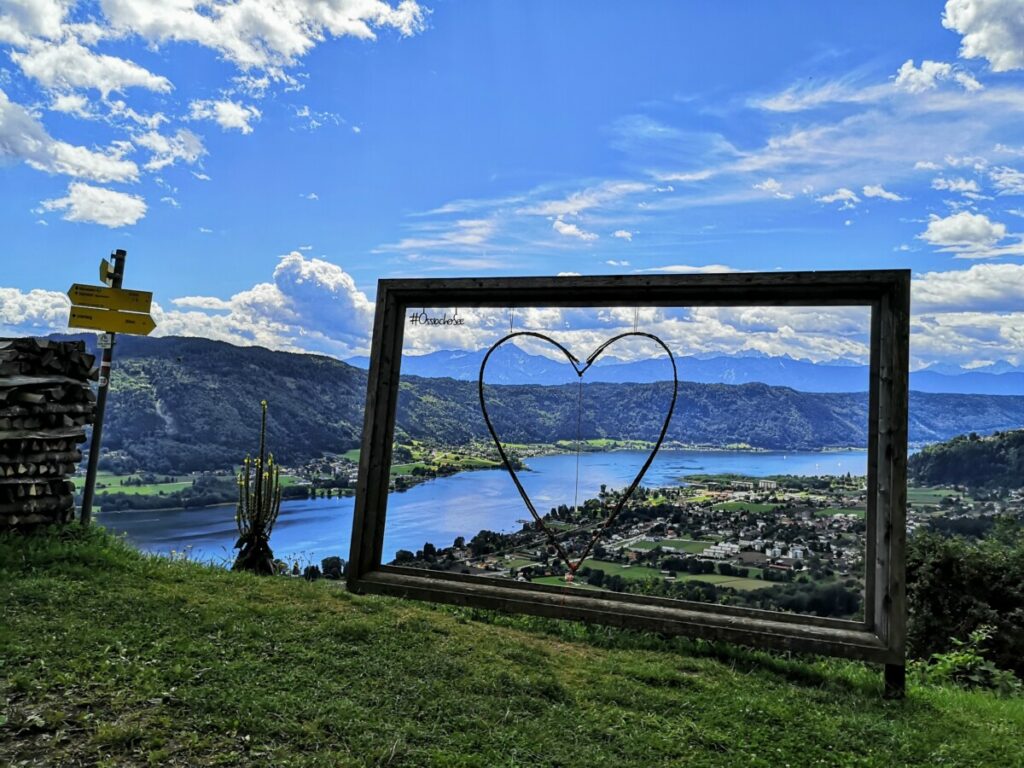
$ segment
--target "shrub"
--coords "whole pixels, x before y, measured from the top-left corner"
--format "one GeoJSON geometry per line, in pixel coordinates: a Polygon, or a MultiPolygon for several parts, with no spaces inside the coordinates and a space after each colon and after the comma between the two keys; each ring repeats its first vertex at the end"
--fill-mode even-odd
{"type": "Polygon", "coordinates": [[[908,650],[912,656],[922,659],[952,651],[958,647],[951,638],[963,638],[982,627],[988,627],[989,657],[998,668],[1013,670],[1019,676],[1024,677],[1024,526],[1004,518],[998,522],[991,537],[978,541],[969,541],[959,537],[943,537],[932,532],[918,532],[908,541],[907,566],[909,624],[908,629],[908,650]]]}
{"type": "Polygon", "coordinates": [[[925,681],[936,683],[950,683],[967,688],[981,688],[993,690],[1004,695],[1019,694],[1024,688],[1024,684],[1009,671],[998,668],[992,661],[985,658],[982,646],[992,638],[995,630],[986,624],[973,630],[965,641],[954,638],[949,639],[954,648],[948,652],[932,654],[930,662],[920,668],[925,681]]]}

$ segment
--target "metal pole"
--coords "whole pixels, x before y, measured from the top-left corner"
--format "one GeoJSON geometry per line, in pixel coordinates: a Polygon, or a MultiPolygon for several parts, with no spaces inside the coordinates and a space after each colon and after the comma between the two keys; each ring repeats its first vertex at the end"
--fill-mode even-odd
{"type": "MultiPolygon", "coordinates": [[[[110,332],[110,345],[103,350],[98,384],[96,418],[93,425],[86,478],[83,491],[80,519],[81,525],[89,525],[91,521],[96,478],[101,444],[103,424],[111,371],[112,356],[115,334],[110,332]]],[[[122,285],[126,251],[118,248],[112,255],[114,266],[111,287],[120,289],[122,285]]]]}

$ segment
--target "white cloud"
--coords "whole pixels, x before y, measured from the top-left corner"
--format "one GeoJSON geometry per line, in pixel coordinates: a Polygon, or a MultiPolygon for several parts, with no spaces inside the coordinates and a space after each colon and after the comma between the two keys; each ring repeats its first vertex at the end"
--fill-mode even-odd
{"type": "Polygon", "coordinates": [[[917,161],[914,166],[914,170],[939,170],[943,167],[939,164],[934,162],[928,161],[917,161]]]}
{"type": "Polygon", "coordinates": [[[282,68],[294,64],[326,37],[350,36],[366,40],[375,40],[375,29],[392,28],[407,36],[423,30],[426,11],[412,0],[403,0],[394,7],[380,0],[279,0],[272,4],[257,0],[211,0],[201,3],[184,2],[168,3],[163,0],[101,0],[103,11],[113,27],[123,33],[133,33],[153,42],[193,42],[218,51],[223,57],[243,70],[262,68],[274,75],[282,68]]]}
{"type": "Polygon", "coordinates": [[[210,234],[214,231],[212,229],[205,227],[200,227],[199,226],[198,231],[203,234],[210,234]]]}
{"type": "Polygon", "coordinates": [[[911,93],[917,94],[936,89],[940,81],[954,81],[970,92],[982,90],[983,86],[970,73],[955,68],[947,63],[928,60],[923,60],[920,68],[915,67],[912,59],[908,59],[898,70],[895,80],[896,87],[911,93]]]}
{"type": "Polygon", "coordinates": [[[202,141],[197,135],[186,129],[179,129],[172,135],[167,135],[154,131],[137,134],[133,138],[135,143],[151,152],[150,160],[143,166],[149,170],[155,171],[182,161],[190,165],[195,163],[206,154],[202,141]]]}
{"type": "Polygon", "coordinates": [[[318,259],[308,259],[297,252],[282,256],[274,272],[272,282],[260,283],[225,300],[214,297],[194,296],[173,300],[174,305],[203,311],[165,312],[157,318],[160,335],[199,335],[245,345],[257,344],[275,349],[316,351],[343,356],[365,350],[372,322],[373,305],[347,272],[335,264],[318,259]]]}
{"type": "Polygon", "coordinates": [[[958,258],[988,258],[994,256],[1024,253],[1019,244],[999,247],[998,243],[1008,236],[1006,225],[999,222],[993,222],[984,214],[961,211],[946,217],[940,217],[934,214],[930,216],[927,228],[918,237],[932,245],[940,247],[942,251],[956,253],[958,258]]]}
{"type": "Polygon", "coordinates": [[[30,2],[5,2],[0,5],[0,41],[19,46],[26,45],[34,38],[56,39],[62,34],[62,26],[69,4],[62,0],[34,0],[30,2]]]}
{"type": "Polygon", "coordinates": [[[453,222],[432,223],[422,226],[417,236],[404,238],[395,244],[382,246],[376,250],[383,251],[393,250],[410,251],[440,249],[451,250],[476,250],[485,245],[496,230],[496,223],[490,219],[460,219],[453,222]]]}
{"type": "Polygon", "coordinates": [[[994,72],[1001,72],[1024,68],[1024,13],[1019,0],[948,0],[942,20],[943,26],[962,35],[960,55],[965,58],[985,58],[994,72]]]}
{"type": "Polygon", "coordinates": [[[626,240],[627,242],[631,242],[633,237],[633,233],[627,230],[620,229],[612,232],[612,237],[619,239],[626,240]]]}
{"type": "Polygon", "coordinates": [[[205,173],[197,172],[192,170],[192,174],[197,180],[204,181],[210,181],[211,177],[205,173]]]}
{"type": "Polygon", "coordinates": [[[117,228],[134,224],[145,215],[147,208],[146,203],[141,197],[79,182],[69,184],[68,193],[65,197],[41,201],[40,211],[65,211],[63,218],[68,221],[94,223],[113,228],[117,228]]]}
{"type": "Polygon", "coordinates": [[[596,186],[573,193],[562,199],[543,201],[536,205],[523,209],[523,213],[547,216],[576,216],[586,210],[603,207],[616,203],[625,197],[651,190],[651,185],[639,182],[619,181],[608,181],[596,186]]]}
{"type": "Polygon", "coordinates": [[[1024,304],[1021,299],[1024,295],[1024,264],[989,264],[976,264],[965,270],[926,273],[916,276],[913,282],[912,300],[915,312],[933,312],[937,311],[960,312],[970,311],[993,312],[1022,311],[1024,304]]]}
{"type": "Polygon", "coordinates": [[[66,114],[72,115],[81,119],[94,119],[96,116],[88,99],[84,95],[73,93],[56,94],[49,107],[50,110],[66,114]]]}
{"type": "Polygon", "coordinates": [[[21,68],[25,75],[36,80],[45,88],[63,91],[78,88],[98,90],[104,98],[114,91],[120,92],[129,87],[137,87],[161,93],[168,93],[173,87],[168,79],[154,74],[134,63],[117,57],[98,54],[83,46],[75,38],[68,38],[59,43],[53,43],[35,40],[29,44],[27,51],[11,53],[11,59],[21,68]]]}
{"type": "Polygon", "coordinates": [[[820,196],[817,200],[824,203],[843,202],[839,210],[849,209],[854,207],[860,202],[860,198],[851,190],[842,186],[832,193],[820,196]]]}
{"type": "Polygon", "coordinates": [[[165,196],[160,198],[160,201],[174,208],[180,208],[180,204],[174,197],[170,196],[165,196]]]}
{"type": "Polygon", "coordinates": [[[44,335],[67,327],[70,301],[65,293],[35,289],[24,293],[18,289],[0,287],[0,335],[10,335],[21,334],[44,335]]]}
{"type": "Polygon", "coordinates": [[[560,234],[564,236],[577,238],[584,241],[593,241],[598,239],[598,234],[582,230],[577,224],[565,222],[560,215],[553,222],[553,229],[560,234]]]}
{"type": "Polygon", "coordinates": [[[961,177],[953,178],[938,177],[932,180],[932,188],[938,190],[943,190],[964,193],[977,193],[981,190],[978,184],[974,179],[966,179],[961,177]]]}
{"type": "Polygon", "coordinates": [[[303,195],[300,193],[300,197],[311,201],[315,201],[320,200],[318,196],[315,192],[311,192],[303,195]]]}
{"type": "Polygon", "coordinates": [[[189,120],[213,120],[224,130],[234,129],[239,130],[244,134],[250,134],[253,130],[250,122],[259,120],[262,115],[261,111],[253,106],[247,106],[229,99],[220,100],[195,100],[190,103],[190,109],[189,120]]]}
{"type": "Polygon", "coordinates": [[[611,266],[622,267],[630,266],[630,262],[626,260],[615,260],[611,259],[605,261],[606,264],[611,266]]]}
{"type": "Polygon", "coordinates": [[[865,185],[862,190],[862,194],[868,198],[878,198],[893,201],[905,201],[906,198],[896,193],[887,190],[881,185],[865,185]]]}
{"type": "Polygon", "coordinates": [[[764,181],[752,185],[754,189],[767,192],[777,199],[793,199],[793,194],[783,191],[782,184],[773,178],[769,178],[764,181]]]}
{"type": "Polygon", "coordinates": [[[1007,195],[1024,195],[1024,173],[1016,169],[1006,166],[994,167],[989,173],[989,176],[997,190],[1000,196],[1007,195]]]}
{"type": "Polygon", "coordinates": [[[104,151],[97,151],[56,140],[49,135],[35,117],[18,104],[11,102],[4,91],[0,88],[0,159],[21,160],[38,170],[101,182],[122,181],[135,181],[138,177],[138,168],[135,163],[124,158],[125,147],[121,145],[113,146],[104,151]]]}

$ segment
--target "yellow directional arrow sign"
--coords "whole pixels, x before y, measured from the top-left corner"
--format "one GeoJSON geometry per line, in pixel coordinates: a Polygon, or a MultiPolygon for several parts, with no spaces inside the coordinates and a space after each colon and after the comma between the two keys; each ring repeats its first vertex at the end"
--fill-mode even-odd
{"type": "Polygon", "coordinates": [[[151,316],[147,314],[124,312],[90,307],[72,306],[69,321],[69,327],[98,330],[116,333],[123,333],[139,335],[149,335],[157,326],[151,316]]]}
{"type": "Polygon", "coordinates": [[[67,293],[74,305],[138,312],[150,312],[152,297],[152,292],[120,289],[103,286],[86,285],[76,283],[71,286],[67,293]]]}

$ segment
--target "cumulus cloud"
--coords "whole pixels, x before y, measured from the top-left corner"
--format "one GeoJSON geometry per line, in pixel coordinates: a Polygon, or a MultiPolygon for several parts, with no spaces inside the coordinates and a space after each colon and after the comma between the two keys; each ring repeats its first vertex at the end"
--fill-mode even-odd
{"type": "Polygon", "coordinates": [[[221,100],[197,100],[191,102],[189,120],[210,120],[215,122],[224,130],[238,130],[245,134],[251,133],[253,129],[250,123],[259,120],[262,115],[261,111],[253,106],[247,106],[229,99],[221,100]]]}
{"type": "Polygon", "coordinates": [[[930,272],[919,275],[913,280],[912,299],[915,312],[968,312],[973,311],[994,313],[1024,310],[1021,298],[1024,294],[1024,264],[976,264],[965,270],[938,272],[930,272]]]}
{"type": "Polygon", "coordinates": [[[0,88],[0,160],[21,160],[37,170],[100,182],[123,181],[135,181],[138,177],[138,168],[135,163],[123,157],[126,147],[122,145],[112,146],[105,151],[98,151],[57,140],[50,136],[36,118],[21,106],[10,101],[6,93],[0,88]]]}
{"type": "Polygon", "coordinates": [[[962,35],[960,56],[970,59],[983,58],[988,61],[993,71],[1000,72],[1024,68],[1024,12],[1018,0],[948,0],[942,20],[943,26],[962,35]]]}
{"type": "Polygon", "coordinates": [[[31,2],[6,2],[0,5],[0,42],[23,46],[29,44],[33,38],[55,39],[61,35],[63,22],[68,9],[67,2],[60,0],[35,0],[31,2]]]}
{"type": "Polygon", "coordinates": [[[896,193],[887,190],[881,185],[865,185],[862,190],[862,194],[868,198],[878,198],[891,201],[904,201],[906,198],[896,193]]]}
{"type": "Polygon", "coordinates": [[[120,92],[129,87],[136,87],[161,93],[168,93],[173,87],[167,78],[157,75],[130,61],[112,56],[98,54],[82,45],[75,38],[68,38],[58,43],[37,40],[31,42],[25,52],[11,52],[11,58],[21,69],[25,75],[35,80],[47,89],[66,90],[78,88],[98,90],[105,99],[112,91],[120,92]]]}
{"type": "Polygon", "coordinates": [[[820,196],[816,199],[820,202],[826,203],[841,202],[840,210],[849,209],[854,207],[860,202],[860,198],[851,190],[845,187],[836,189],[833,193],[820,196]]]}
{"type": "Polygon", "coordinates": [[[106,17],[115,29],[125,34],[135,34],[154,42],[193,42],[215,50],[242,70],[260,68],[274,71],[294,64],[325,38],[350,36],[366,40],[376,39],[375,29],[391,28],[407,36],[424,29],[426,11],[413,0],[403,0],[394,6],[380,0],[364,0],[354,3],[349,0],[279,0],[272,4],[257,0],[210,0],[201,4],[188,2],[169,4],[163,0],[102,0],[101,4],[106,17]]]}
{"type": "Polygon", "coordinates": [[[364,293],[358,289],[352,277],[338,265],[294,252],[281,257],[270,282],[257,284],[226,299],[201,296],[182,297],[171,302],[184,310],[161,313],[158,330],[163,335],[200,335],[246,345],[256,344],[275,349],[322,352],[343,356],[365,351],[372,323],[373,305],[364,293]]]}
{"type": "Polygon", "coordinates": [[[612,232],[612,237],[619,239],[626,240],[627,242],[631,242],[633,237],[633,233],[627,230],[620,229],[612,232]]]}
{"type": "Polygon", "coordinates": [[[943,251],[957,254],[957,258],[986,258],[994,256],[1024,253],[1019,243],[1011,246],[1001,246],[997,245],[1008,236],[1006,225],[999,222],[993,222],[984,214],[961,211],[946,217],[940,217],[934,214],[930,216],[927,228],[918,237],[943,251]]]}
{"type": "Polygon", "coordinates": [[[936,89],[940,81],[952,81],[957,83],[967,91],[972,92],[982,90],[983,86],[970,73],[956,68],[949,63],[923,60],[920,68],[915,67],[913,60],[909,58],[898,70],[895,80],[895,86],[908,92],[916,94],[936,89]]]}
{"type": "Polygon", "coordinates": [[[66,294],[54,291],[34,290],[23,292],[15,288],[0,288],[0,335],[44,335],[67,327],[70,301],[66,294]]]}
{"type": "Polygon", "coordinates": [[[552,227],[555,231],[564,236],[577,238],[584,241],[593,241],[598,239],[598,234],[582,230],[577,224],[564,221],[560,216],[553,221],[552,227]]]}
{"type": "Polygon", "coordinates": [[[79,182],[69,184],[68,192],[65,197],[41,201],[40,210],[45,212],[64,211],[63,218],[68,221],[94,223],[113,228],[117,228],[134,224],[145,215],[147,208],[146,203],[141,197],[79,182]]]}

